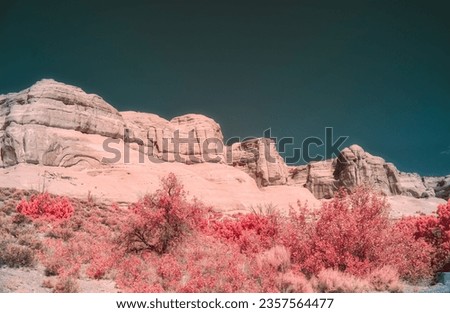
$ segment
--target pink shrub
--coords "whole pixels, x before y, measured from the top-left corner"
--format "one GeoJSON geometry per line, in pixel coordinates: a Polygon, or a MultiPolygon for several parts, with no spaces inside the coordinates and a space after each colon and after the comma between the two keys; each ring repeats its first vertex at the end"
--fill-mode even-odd
{"type": "Polygon", "coordinates": [[[170,289],[179,284],[182,277],[182,270],[181,266],[178,261],[174,256],[169,254],[165,254],[158,260],[156,265],[157,267],[157,273],[161,279],[162,283],[162,287],[166,289],[170,289]]]}
{"type": "Polygon", "coordinates": [[[369,271],[383,252],[383,246],[389,226],[387,211],[387,204],[385,199],[365,188],[359,188],[351,194],[342,191],[329,202],[324,203],[318,215],[312,246],[311,256],[305,262],[310,271],[315,272],[322,269],[329,268],[346,272],[357,275],[364,275],[369,271]]]}
{"type": "Polygon", "coordinates": [[[61,276],[63,277],[59,277],[54,287],[53,288],[53,292],[58,293],[75,293],[79,292],[79,286],[77,282],[74,278],[66,276],[61,276]]]}
{"type": "Polygon", "coordinates": [[[154,292],[156,289],[156,292],[165,291],[160,286],[156,280],[156,274],[150,263],[147,264],[142,258],[136,255],[132,255],[125,259],[121,260],[117,268],[116,283],[118,288],[124,292],[154,292]]]}
{"type": "Polygon", "coordinates": [[[285,272],[289,270],[291,266],[290,261],[290,252],[283,246],[278,245],[268,250],[263,252],[256,256],[256,263],[258,267],[262,270],[277,272],[285,272]]]}
{"type": "Polygon", "coordinates": [[[431,262],[432,270],[437,271],[450,261],[450,200],[445,204],[439,204],[436,216],[425,216],[404,218],[398,222],[398,227],[402,230],[407,229],[410,234],[414,237],[416,242],[421,242],[424,247],[424,252],[431,256],[431,262]]]}
{"type": "Polygon", "coordinates": [[[53,221],[61,220],[70,218],[74,211],[73,207],[71,203],[67,198],[63,197],[54,197],[47,193],[40,193],[42,194],[32,195],[29,201],[23,199],[17,206],[17,211],[22,214],[29,216],[34,219],[41,219],[53,221]]]}
{"type": "Polygon", "coordinates": [[[231,245],[219,241],[212,237],[203,235],[199,235],[188,240],[174,252],[182,269],[182,279],[170,289],[179,292],[254,292],[258,290],[255,282],[251,279],[249,266],[247,257],[239,252],[239,248],[235,245],[231,245]]]}
{"type": "Polygon", "coordinates": [[[325,269],[329,269],[354,275],[358,277],[364,277],[377,268],[389,265],[397,269],[402,278],[413,280],[429,276],[430,272],[430,247],[422,240],[417,240],[408,228],[396,224],[389,220],[388,213],[388,205],[385,198],[364,187],[359,187],[351,194],[341,190],[331,201],[324,203],[319,211],[313,214],[303,211],[294,216],[293,225],[286,226],[284,244],[290,247],[293,263],[299,266],[301,270],[309,275],[316,275],[325,269]],[[303,227],[305,230],[304,234],[299,229],[303,227]]]}
{"type": "Polygon", "coordinates": [[[273,247],[278,237],[279,229],[278,221],[279,217],[276,213],[267,215],[259,215],[252,212],[251,214],[239,215],[232,218],[225,218],[220,221],[215,220],[211,221],[207,232],[215,237],[238,245],[242,253],[251,254],[257,253],[273,247]]]}
{"type": "Polygon", "coordinates": [[[126,222],[122,225],[123,241],[128,252],[139,252],[144,250],[151,251],[161,254],[166,253],[169,248],[180,242],[184,234],[198,227],[202,222],[202,207],[196,203],[191,203],[186,200],[185,193],[182,186],[177,180],[174,174],[170,174],[167,178],[162,179],[162,189],[151,195],[147,195],[141,200],[131,206],[126,219],[126,222]]]}
{"type": "Polygon", "coordinates": [[[312,250],[313,243],[315,239],[315,230],[317,215],[313,211],[309,210],[307,206],[303,205],[299,202],[297,210],[291,207],[288,217],[283,220],[279,227],[280,231],[280,236],[279,243],[288,248],[291,258],[291,263],[297,265],[301,264],[303,265],[310,257],[313,251],[312,250]]]}
{"type": "Polygon", "coordinates": [[[99,279],[104,278],[106,274],[110,272],[114,267],[118,259],[118,258],[114,250],[114,246],[107,243],[97,243],[90,247],[88,265],[87,263],[86,274],[90,278],[95,279],[99,279]]]}
{"type": "Polygon", "coordinates": [[[397,291],[402,290],[398,279],[419,280],[430,276],[435,268],[449,258],[450,203],[439,207],[437,216],[405,219],[397,222],[389,220],[387,203],[384,198],[366,188],[356,189],[352,194],[342,191],[316,211],[311,211],[303,204],[285,216],[272,211],[265,215],[253,213],[228,217],[206,210],[203,205],[195,201],[188,201],[182,186],[173,174],[162,180],[161,189],[125,209],[95,205],[92,200],[87,203],[75,202],[80,209],[74,211],[70,202],[46,195],[37,195],[28,202],[23,200],[16,208],[19,212],[34,219],[27,222],[46,237],[38,257],[49,275],[58,275],[55,290],[71,290],[75,278],[82,277],[114,279],[119,289],[125,292],[334,292],[397,291]],[[52,202],[61,202],[56,207],[52,202]]]}
{"type": "Polygon", "coordinates": [[[416,238],[415,236],[413,224],[400,221],[393,225],[392,229],[387,233],[383,247],[384,254],[383,252],[381,255],[378,263],[379,267],[386,266],[390,266],[396,269],[401,278],[414,282],[424,279],[430,278],[433,272],[432,265],[432,260],[434,253],[433,247],[422,238],[416,238]]]}
{"type": "Polygon", "coordinates": [[[56,275],[70,277],[79,277],[81,265],[85,262],[87,255],[82,242],[76,241],[65,242],[59,239],[46,239],[44,243],[45,250],[40,254],[40,262],[44,265],[46,274],[47,276],[56,275]]]}

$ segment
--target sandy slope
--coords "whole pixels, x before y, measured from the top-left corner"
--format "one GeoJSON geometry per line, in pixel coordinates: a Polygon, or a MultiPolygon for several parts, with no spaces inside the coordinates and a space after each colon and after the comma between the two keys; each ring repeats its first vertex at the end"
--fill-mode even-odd
{"type": "Polygon", "coordinates": [[[259,205],[273,204],[280,209],[288,209],[290,204],[296,206],[297,200],[306,202],[314,208],[321,204],[307,189],[299,186],[273,186],[262,189],[258,188],[254,180],[245,173],[228,165],[207,163],[188,165],[180,163],[151,164],[143,165],[139,164],[127,165],[117,165],[92,169],[51,167],[21,164],[7,169],[0,169],[0,186],[26,189],[45,190],[55,194],[60,194],[80,198],[86,198],[89,192],[99,201],[125,203],[135,201],[146,193],[154,191],[159,188],[160,179],[173,171],[182,182],[191,197],[195,197],[223,212],[246,211],[259,205]]]}
{"type": "MultiPolygon", "coordinates": [[[[321,202],[314,197],[309,190],[300,186],[271,186],[260,189],[252,178],[242,171],[223,164],[206,163],[191,165],[180,163],[164,163],[158,164],[148,163],[146,164],[118,164],[94,168],[73,168],[53,167],[25,164],[20,164],[16,166],[0,170],[0,187],[11,187],[25,189],[45,190],[52,193],[84,199],[90,194],[98,201],[108,203],[115,202],[124,204],[135,201],[146,193],[152,192],[159,188],[159,179],[171,172],[175,173],[185,186],[191,197],[195,197],[218,210],[228,213],[248,211],[259,206],[275,206],[282,211],[288,210],[290,205],[296,206],[297,201],[307,202],[310,207],[317,208],[321,202]]],[[[446,201],[437,198],[419,199],[402,196],[389,197],[394,217],[423,213],[429,214],[436,210],[437,205],[446,201]]]]}

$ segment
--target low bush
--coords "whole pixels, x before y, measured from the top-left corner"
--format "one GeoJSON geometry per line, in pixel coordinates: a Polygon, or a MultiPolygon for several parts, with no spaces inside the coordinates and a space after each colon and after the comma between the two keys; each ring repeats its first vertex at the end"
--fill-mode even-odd
{"type": "Polygon", "coordinates": [[[32,195],[29,201],[24,199],[17,205],[17,211],[22,214],[30,217],[34,219],[41,219],[53,221],[66,219],[71,217],[74,210],[72,204],[67,198],[63,197],[55,197],[47,193],[40,193],[42,194],[32,195]]]}
{"type": "Polygon", "coordinates": [[[30,248],[26,246],[21,245],[14,243],[0,242],[0,265],[5,265],[9,267],[29,267],[34,264],[35,258],[34,251],[30,248]]]}
{"type": "Polygon", "coordinates": [[[79,286],[77,282],[74,278],[70,277],[63,276],[63,277],[58,278],[53,288],[53,292],[58,293],[76,293],[80,291],[79,286]]]}
{"type": "Polygon", "coordinates": [[[389,266],[386,266],[381,268],[376,269],[368,275],[368,280],[371,285],[371,288],[376,291],[398,292],[402,292],[402,285],[400,282],[400,278],[398,272],[393,268],[389,266]]]}
{"type": "Polygon", "coordinates": [[[317,279],[315,283],[316,290],[319,292],[334,293],[354,293],[369,292],[371,289],[370,283],[368,281],[340,271],[332,269],[324,269],[317,275],[317,279]]]}
{"type": "Polygon", "coordinates": [[[291,271],[284,273],[280,273],[276,281],[277,292],[288,293],[310,293],[315,292],[311,284],[308,280],[304,275],[300,273],[295,273],[291,271]]]}

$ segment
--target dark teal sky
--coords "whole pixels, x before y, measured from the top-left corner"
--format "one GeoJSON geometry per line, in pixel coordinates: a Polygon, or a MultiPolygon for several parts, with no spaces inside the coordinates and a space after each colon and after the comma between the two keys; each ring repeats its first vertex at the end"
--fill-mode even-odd
{"type": "Polygon", "coordinates": [[[72,5],[59,1],[14,1],[0,0],[0,94],[23,89],[42,78],[51,78],[81,87],[88,92],[97,93],[120,110],[134,110],[152,112],[167,118],[190,112],[206,113],[220,123],[226,136],[261,136],[264,129],[271,127],[275,136],[295,136],[297,147],[308,136],[324,137],[324,127],[333,126],[336,134],[350,136],[346,144],[358,143],[373,154],[383,156],[404,171],[414,171],[427,175],[450,174],[450,25],[448,1],[312,1],[213,1],[114,1],[73,1],[72,5]]]}

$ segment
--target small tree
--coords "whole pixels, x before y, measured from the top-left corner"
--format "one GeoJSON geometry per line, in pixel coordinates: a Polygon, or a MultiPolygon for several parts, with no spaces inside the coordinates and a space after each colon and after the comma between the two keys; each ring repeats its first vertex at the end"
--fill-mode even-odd
{"type": "Polygon", "coordinates": [[[195,201],[191,203],[186,200],[186,193],[174,174],[170,173],[168,177],[161,180],[161,189],[150,195],[147,195],[142,199],[129,207],[129,217],[124,219],[125,222],[122,228],[124,242],[127,252],[151,251],[160,254],[164,254],[173,245],[180,241],[185,234],[194,229],[199,225],[202,219],[202,209],[200,204],[195,201]]]}

